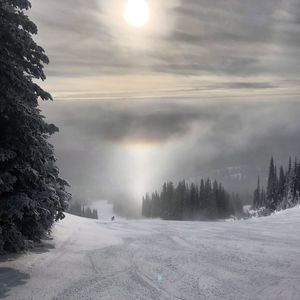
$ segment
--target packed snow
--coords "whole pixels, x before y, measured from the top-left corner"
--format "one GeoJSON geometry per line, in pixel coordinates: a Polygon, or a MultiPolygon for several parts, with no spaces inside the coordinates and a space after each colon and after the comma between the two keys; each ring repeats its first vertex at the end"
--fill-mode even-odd
{"type": "Polygon", "coordinates": [[[0,264],[0,299],[54,299],[110,299],[114,300],[151,299],[271,299],[300,300],[300,206],[268,217],[230,222],[176,222],[156,220],[146,220],[132,221],[118,220],[114,222],[86,219],[69,215],[55,226],[53,233],[53,240],[45,241],[45,246],[24,255],[4,257],[0,264]]]}

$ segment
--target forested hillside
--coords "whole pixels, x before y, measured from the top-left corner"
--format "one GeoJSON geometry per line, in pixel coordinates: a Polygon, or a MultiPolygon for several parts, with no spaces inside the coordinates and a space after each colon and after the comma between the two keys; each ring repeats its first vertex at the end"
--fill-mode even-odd
{"type": "Polygon", "coordinates": [[[260,179],[258,179],[257,187],[254,192],[253,203],[253,209],[265,208],[271,211],[286,209],[294,206],[298,204],[300,199],[300,163],[295,159],[293,163],[290,156],[289,162],[287,167],[281,166],[278,169],[274,161],[273,156],[270,161],[269,172],[266,190],[261,184],[260,179]]]}
{"type": "Polygon", "coordinates": [[[152,195],[146,194],[143,200],[142,211],[142,215],[149,218],[160,218],[168,220],[193,220],[227,218],[231,215],[242,213],[242,206],[238,196],[236,195],[229,195],[221,184],[216,181],[212,182],[210,179],[204,180],[202,178],[200,185],[193,183],[189,184],[184,181],[180,181],[176,187],[170,182],[164,184],[160,193],[156,192],[152,193],[152,195]]]}

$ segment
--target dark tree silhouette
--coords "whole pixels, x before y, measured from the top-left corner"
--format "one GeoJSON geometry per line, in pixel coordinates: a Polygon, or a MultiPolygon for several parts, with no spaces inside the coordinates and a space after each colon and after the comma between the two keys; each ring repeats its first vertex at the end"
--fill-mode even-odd
{"type": "Polygon", "coordinates": [[[294,206],[298,204],[300,200],[300,165],[295,158],[295,161],[293,165],[292,160],[290,156],[287,169],[280,165],[279,172],[279,177],[277,174],[277,168],[274,161],[273,156],[270,162],[268,179],[267,182],[267,191],[266,193],[263,187],[262,189],[259,181],[258,185],[254,192],[253,203],[253,208],[258,209],[264,207],[271,211],[289,208],[294,206]]]}
{"type": "Polygon", "coordinates": [[[196,220],[207,219],[228,218],[229,216],[242,211],[242,205],[238,196],[234,196],[234,201],[231,201],[231,198],[222,185],[215,181],[212,183],[210,179],[204,180],[202,179],[199,186],[195,183],[187,184],[184,180],[179,182],[175,188],[172,182],[163,183],[161,193],[154,192],[151,197],[148,193],[143,197],[142,214],[148,218],[160,218],[168,220],[196,220]]]}
{"type": "Polygon", "coordinates": [[[0,126],[1,130],[0,139],[0,250],[17,251],[24,248],[24,239],[38,240],[50,229],[54,221],[64,217],[63,213],[66,208],[70,195],[64,190],[68,183],[59,177],[59,172],[55,164],[55,159],[52,146],[48,142],[49,136],[59,130],[55,125],[46,123],[38,108],[38,99],[50,100],[51,96],[35,83],[38,79],[45,80],[44,65],[48,63],[48,59],[43,49],[33,41],[32,36],[37,33],[37,28],[25,13],[30,7],[30,2],[26,0],[0,0],[0,126]]]}

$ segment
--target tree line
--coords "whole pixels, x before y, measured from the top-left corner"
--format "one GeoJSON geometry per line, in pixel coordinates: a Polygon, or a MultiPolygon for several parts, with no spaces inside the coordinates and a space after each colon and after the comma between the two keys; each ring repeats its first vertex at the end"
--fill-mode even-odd
{"type": "Polygon", "coordinates": [[[238,195],[230,195],[224,188],[220,182],[219,184],[216,180],[212,182],[210,179],[202,179],[200,184],[190,183],[190,184],[183,180],[178,183],[176,187],[174,186],[173,182],[164,183],[160,192],[155,191],[152,195],[147,194],[143,197],[142,204],[142,216],[149,218],[161,218],[167,220],[198,220],[219,219],[227,218],[234,214],[242,212],[242,205],[238,195]]]}
{"type": "Polygon", "coordinates": [[[287,168],[281,165],[278,170],[273,157],[271,157],[269,168],[267,183],[267,187],[266,189],[261,185],[259,177],[253,197],[253,208],[258,209],[263,207],[271,211],[286,209],[294,206],[298,204],[300,199],[300,162],[297,161],[296,157],[293,163],[290,156],[287,168]]]}
{"type": "Polygon", "coordinates": [[[71,214],[83,217],[94,219],[98,219],[98,213],[97,209],[92,209],[89,207],[84,206],[84,205],[79,202],[71,202],[69,206],[68,212],[71,214]]]}

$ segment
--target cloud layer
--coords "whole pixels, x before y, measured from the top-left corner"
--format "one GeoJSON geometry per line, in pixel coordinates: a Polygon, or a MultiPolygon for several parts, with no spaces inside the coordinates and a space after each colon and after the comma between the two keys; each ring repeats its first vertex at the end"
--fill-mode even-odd
{"type": "MultiPolygon", "coordinates": [[[[281,103],[275,102],[225,102],[204,103],[192,101],[166,101],[157,99],[154,103],[152,100],[128,101],[124,104],[120,101],[106,101],[76,102],[60,101],[43,107],[49,119],[60,126],[62,132],[53,139],[59,158],[59,163],[64,174],[81,193],[86,193],[93,197],[99,194],[110,198],[114,193],[129,190],[135,176],[147,177],[145,184],[147,191],[156,188],[165,180],[176,180],[201,176],[206,176],[215,170],[236,166],[250,166],[265,169],[271,154],[283,162],[289,154],[297,155],[300,144],[299,140],[300,128],[300,105],[296,102],[281,103]],[[135,165],[141,155],[143,159],[137,172],[135,165]]],[[[249,178],[248,187],[255,184],[255,178],[249,178]]]]}
{"type": "Polygon", "coordinates": [[[49,71],[49,75],[101,75],[140,72],[157,72],[181,74],[211,74],[249,76],[265,75],[290,77],[299,76],[300,40],[300,5],[298,0],[260,0],[248,2],[235,0],[230,0],[225,2],[202,0],[178,1],[172,0],[162,6],[161,1],[149,0],[149,4],[152,8],[152,22],[138,33],[125,24],[122,18],[122,10],[126,1],[120,0],[104,1],[106,0],[78,1],[59,1],[33,0],[33,16],[40,28],[40,40],[47,49],[52,61],[49,71]],[[137,43],[147,45],[145,49],[138,51],[132,49],[133,37],[137,38],[137,43]]]}
{"type": "MultiPolygon", "coordinates": [[[[38,40],[47,50],[51,63],[47,68],[48,80],[45,87],[55,96],[56,102],[42,106],[47,119],[59,125],[62,132],[52,140],[56,147],[62,172],[72,183],[74,194],[92,198],[97,196],[106,197],[126,191],[136,184],[136,178],[144,179],[143,187],[148,190],[159,186],[162,181],[197,177],[217,169],[244,165],[263,168],[272,153],[281,161],[290,154],[298,155],[300,127],[299,119],[300,45],[300,2],[296,0],[255,0],[251,1],[231,0],[224,1],[210,0],[169,1],[148,0],[151,10],[151,22],[143,29],[132,29],[122,18],[122,10],[126,0],[63,0],[32,0],[33,8],[31,15],[39,27],[38,40]]],[[[252,177],[248,179],[248,187],[255,183],[252,177]]]]}

